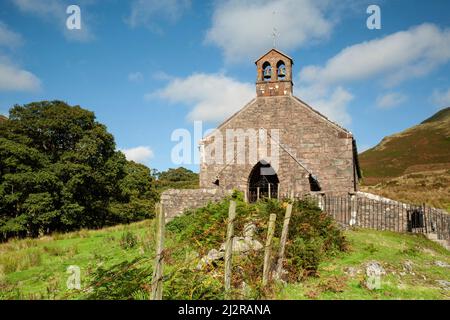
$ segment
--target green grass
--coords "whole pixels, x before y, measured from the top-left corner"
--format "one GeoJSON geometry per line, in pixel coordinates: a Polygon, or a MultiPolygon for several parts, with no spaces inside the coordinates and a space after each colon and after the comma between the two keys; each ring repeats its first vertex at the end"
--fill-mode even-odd
{"type": "Polygon", "coordinates": [[[284,299],[417,299],[450,299],[450,292],[440,288],[436,280],[445,280],[450,281],[450,269],[436,266],[434,262],[438,260],[450,264],[450,254],[447,250],[419,235],[401,234],[385,231],[365,230],[346,231],[346,235],[351,244],[351,251],[337,256],[322,263],[319,270],[320,276],[316,278],[310,278],[301,283],[285,285],[280,288],[275,298],[284,299]],[[381,289],[371,291],[364,287],[365,275],[364,265],[370,261],[378,261],[388,273],[381,278],[381,289]],[[405,271],[403,265],[408,260],[412,262],[414,275],[405,271]],[[347,267],[352,267],[361,271],[357,274],[352,276],[345,273],[347,267]]]}
{"type": "Polygon", "coordinates": [[[137,257],[154,255],[153,220],[149,220],[128,225],[122,225],[95,231],[84,230],[63,235],[58,234],[40,239],[13,240],[0,245],[0,299],[17,299],[82,298],[86,295],[82,292],[74,292],[66,290],[66,283],[68,276],[66,270],[71,265],[79,266],[81,270],[81,282],[84,287],[90,282],[92,272],[101,266],[106,268],[125,261],[131,261],[137,257]],[[136,247],[125,249],[121,243],[121,238],[127,232],[132,232],[138,240],[136,247]],[[40,256],[38,263],[32,264],[26,262],[30,253],[40,256]]]}
{"type": "MultiPolygon", "coordinates": [[[[450,299],[450,293],[440,288],[436,280],[450,280],[450,269],[436,266],[434,262],[439,260],[450,264],[450,253],[443,248],[421,236],[369,230],[354,230],[345,232],[352,250],[327,259],[320,264],[318,277],[308,278],[302,282],[277,287],[270,298],[289,299],[450,299]],[[362,268],[364,263],[374,260],[380,262],[388,273],[382,280],[381,290],[370,291],[360,284],[364,279],[364,272],[353,277],[346,275],[344,271],[346,267],[362,268]],[[414,275],[408,274],[400,275],[403,270],[402,264],[407,260],[412,261],[414,275]]],[[[118,226],[95,231],[83,231],[38,239],[13,240],[0,245],[0,264],[2,265],[0,273],[0,299],[83,299],[88,297],[88,287],[96,270],[100,267],[107,269],[124,262],[131,261],[138,257],[144,257],[142,264],[152,266],[154,252],[153,219],[137,223],[118,226]],[[67,269],[71,264],[81,267],[82,291],[70,291],[66,289],[67,269]],[[128,231],[137,236],[137,243],[134,247],[126,249],[121,240],[128,231]]],[[[187,247],[173,251],[165,270],[166,274],[173,273],[186,258],[188,252],[192,252],[193,247],[187,247]]],[[[178,247],[177,235],[169,232],[166,244],[168,248],[178,247]]],[[[146,298],[145,294],[134,298],[146,298]]],[[[183,281],[182,277],[178,277],[177,281],[183,281]]],[[[194,262],[190,267],[196,266],[194,262]]]]}

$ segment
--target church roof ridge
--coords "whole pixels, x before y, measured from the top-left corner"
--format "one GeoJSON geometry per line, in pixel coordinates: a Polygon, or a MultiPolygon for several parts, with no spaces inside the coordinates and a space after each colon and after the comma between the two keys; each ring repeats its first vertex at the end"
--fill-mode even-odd
{"type": "Polygon", "coordinates": [[[207,140],[207,138],[211,136],[218,130],[219,130],[223,127],[230,121],[252,104],[255,100],[256,102],[257,97],[254,97],[253,99],[246,104],[240,109],[234,113],[222,122],[212,131],[208,134],[204,136],[201,140],[202,141],[207,140]]]}
{"type": "MultiPolygon", "coordinates": [[[[333,126],[337,129],[342,131],[354,137],[352,133],[340,125],[333,121],[312,107],[308,103],[293,95],[284,97],[291,98],[300,103],[318,116],[322,118],[333,126]]],[[[213,133],[222,128],[230,121],[246,109],[254,102],[260,98],[256,97],[250,101],[242,108],[234,113],[221,123],[211,132],[202,138],[201,141],[207,140],[213,133]]],[[[277,98],[275,97],[264,97],[265,99],[270,98],[277,98]]]]}
{"type": "Polygon", "coordinates": [[[289,56],[286,54],[275,48],[270,49],[269,51],[262,55],[256,60],[255,59],[255,64],[259,61],[265,56],[271,52],[274,51],[287,58],[291,61],[291,64],[294,64],[293,59],[289,56]]]}
{"type": "Polygon", "coordinates": [[[330,123],[331,124],[349,134],[353,136],[353,134],[349,131],[340,125],[335,122],[331,120],[327,117],[312,107],[307,103],[299,98],[293,95],[292,96],[293,98],[304,105],[313,112],[320,116],[330,123]]]}

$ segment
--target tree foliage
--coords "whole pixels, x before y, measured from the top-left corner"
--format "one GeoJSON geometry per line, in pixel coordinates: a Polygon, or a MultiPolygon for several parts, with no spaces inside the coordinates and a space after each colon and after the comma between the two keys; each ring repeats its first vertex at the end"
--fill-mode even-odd
{"type": "Polygon", "coordinates": [[[82,228],[99,228],[107,225],[138,220],[152,215],[155,201],[157,197],[150,169],[142,165],[127,161],[122,153],[116,150],[114,138],[101,123],[96,121],[94,113],[77,106],[70,106],[60,101],[41,101],[20,106],[16,105],[11,109],[9,119],[0,123],[0,233],[5,238],[12,236],[35,236],[55,231],[67,231],[82,228]]]}
{"type": "Polygon", "coordinates": [[[171,168],[166,171],[160,172],[154,170],[153,175],[157,180],[157,187],[161,190],[172,188],[181,189],[194,188],[198,188],[199,184],[199,178],[198,174],[190,170],[183,167],[180,167],[175,169],[171,168]]]}

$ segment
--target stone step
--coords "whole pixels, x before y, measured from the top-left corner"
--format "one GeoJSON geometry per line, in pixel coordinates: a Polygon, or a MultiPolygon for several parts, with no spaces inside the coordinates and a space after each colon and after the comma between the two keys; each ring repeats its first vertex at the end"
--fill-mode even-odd
{"type": "Polygon", "coordinates": [[[428,239],[431,240],[435,241],[438,240],[438,237],[436,233],[429,233],[425,234],[428,239]]]}
{"type": "Polygon", "coordinates": [[[446,240],[442,239],[438,239],[438,237],[436,233],[428,233],[424,235],[430,240],[431,240],[436,243],[442,246],[448,250],[450,250],[450,239],[446,240]]]}

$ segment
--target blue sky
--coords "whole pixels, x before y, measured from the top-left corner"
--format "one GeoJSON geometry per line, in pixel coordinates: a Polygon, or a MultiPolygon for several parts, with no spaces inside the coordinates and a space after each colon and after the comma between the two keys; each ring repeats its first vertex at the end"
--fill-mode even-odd
{"type": "MultiPolygon", "coordinates": [[[[212,128],[239,109],[254,96],[255,67],[253,61],[272,47],[272,26],[278,29],[277,48],[294,58],[294,94],[354,133],[360,150],[374,146],[385,136],[402,130],[422,121],[450,103],[450,1],[443,0],[421,1],[394,0],[390,1],[350,1],[310,0],[244,1],[134,0],[130,1],[112,0],[0,0],[0,113],[7,114],[11,106],[39,100],[59,99],[94,111],[99,121],[107,125],[109,131],[114,134],[117,145],[128,157],[160,170],[178,166],[171,161],[171,151],[176,142],[170,140],[174,129],[183,128],[193,132],[193,120],[202,120],[204,129],[212,128]],[[81,30],[67,30],[66,25],[68,4],[77,4],[81,10],[81,30]],[[381,8],[381,30],[368,30],[366,9],[372,3],[381,8]]],[[[198,172],[198,165],[183,165],[198,172]]]]}

